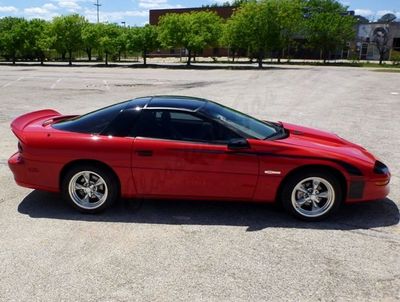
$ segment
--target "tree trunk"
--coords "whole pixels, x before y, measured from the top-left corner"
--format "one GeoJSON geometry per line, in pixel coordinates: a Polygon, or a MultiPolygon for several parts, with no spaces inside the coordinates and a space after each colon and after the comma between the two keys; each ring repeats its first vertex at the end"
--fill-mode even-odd
{"type": "Polygon", "coordinates": [[[383,64],[384,54],[383,52],[380,52],[379,63],[379,65],[382,65],[383,64]]]}
{"type": "Polygon", "coordinates": [[[188,50],[188,55],[187,66],[190,66],[191,65],[192,51],[190,50],[188,50]]]}
{"type": "Polygon", "coordinates": [[[323,64],[326,64],[327,60],[327,57],[328,51],[324,50],[322,50],[321,54],[323,58],[323,64]]]}
{"type": "Polygon", "coordinates": [[[92,59],[92,49],[91,48],[87,48],[86,51],[88,56],[88,60],[91,61],[92,59]]]}
{"type": "Polygon", "coordinates": [[[105,65],[108,66],[108,52],[106,52],[105,55],[105,65]]]}
{"type": "Polygon", "coordinates": [[[147,51],[145,50],[143,50],[143,56],[142,54],[143,58],[143,65],[146,66],[147,66],[147,51]]]}
{"type": "Polygon", "coordinates": [[[282,55],[281,51],[278,52],[277,62],[280,63],[281,63],[281,59],[282,55]]]}
{"type": "Polygon", "coordinates": [[[69,50],[69,66],[72,66],[72,50],[69,50]]]}
{"type": "Polygon", "coordinates": [[[232,61],[234,64],[235,60],[235,52],[233,49],[232,54],[232,61]]]}
{"type": "Polygon", "coordinates": [[[118,53],[118,61],[121,62],[121,56],[122,52],[120,50],[118,53]]]}
{"type": "Polygon", "coordinates": [[[66,57],[66,52],[64,51],[62,51],[61,56],[62,61],[65,61],[66,57]]]}
{"type": "Polygon", "coordinates": [[[14,53],[12,56],[12,64],[15,65],[16,63],[16,57],[14,53]]]}
{"type": "Polygon", "coordinates": [[[263,52],[261,51],[259,51],[258,58],[258,68],[262,69],[263,65],[263,52]]]}

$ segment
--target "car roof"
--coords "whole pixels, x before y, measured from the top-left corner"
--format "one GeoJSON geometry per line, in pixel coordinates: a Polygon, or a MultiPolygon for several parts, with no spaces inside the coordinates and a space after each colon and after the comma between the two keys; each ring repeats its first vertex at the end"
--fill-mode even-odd
{"type": "Polygon", "coordinates": [[[174,109],[192,111],[196,111],[205,105],[209,101],[201,98],[182,96],[173,96],[167,95],[165,96],[152,96],[150,100],[147,104],[146,109],[174,109]]]}

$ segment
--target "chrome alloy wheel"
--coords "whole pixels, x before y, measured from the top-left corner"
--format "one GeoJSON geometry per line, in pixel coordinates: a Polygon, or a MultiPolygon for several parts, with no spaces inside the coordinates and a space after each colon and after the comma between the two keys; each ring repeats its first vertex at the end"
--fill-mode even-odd
{"type": "Polygon", "coordinates": [[[310,177],[300,181],[294,188],[291,195],[291,201],[294,209],[301,215],[305,217],[309,217],[313,218],[321,216],[328,212],[331,209],[335,202],[335,191],[333,187],[330,182],[325,179],[318,177],[310,177]]]}
{"type": "Polygon", "coordinates": [[[69,190],[69,194],[73,202],[79,207],[87,210],[96,209],[102,206],[107,199],[108,195],[108,190],[107,185],[104,179],[98,174],[91,171],[81,171],[74,175],[71,179],[68,186],[69,190]]]}

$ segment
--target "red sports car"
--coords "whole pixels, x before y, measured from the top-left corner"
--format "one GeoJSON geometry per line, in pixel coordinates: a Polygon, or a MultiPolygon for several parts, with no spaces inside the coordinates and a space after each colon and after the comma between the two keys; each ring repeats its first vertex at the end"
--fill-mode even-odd
{"type": "Polygon", "coordinates": [[[70,204],[82,212],[93,213],[101,211],[113,204],[121,196],[127,198],[151,198],[217,200],[236,200],[258,202],[281,202],[286,209],[297,217],[307,220],[320,220],[335,211],[343,201],[349,203],[386,198],[389,192],[390,173],[388,168],[365,149],[330,133],[285,123],[276,123],[259,120],[214,102],[198,98],[174,96],[155,96],[133,99],[81,116],[64,116],[53,110],[36,111],[16,118],[11,125],[12,130],[19,140],[18,151],[8,161],[18,185],[41,190],[60,192],[70,204]]]}

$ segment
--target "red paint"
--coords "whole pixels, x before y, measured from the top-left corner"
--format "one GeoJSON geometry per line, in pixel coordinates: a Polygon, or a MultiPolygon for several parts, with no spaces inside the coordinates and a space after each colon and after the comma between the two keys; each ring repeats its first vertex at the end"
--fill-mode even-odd
{"type": "Polygon", "coordinates": [[[345,180],[348,192],[352,182],[361,181],[365,183],[362,198],[346,198],[347,202],[365,201],[385,198],[389,192],[389,184],[381,185],[390,180],[390,174],[375,174],[373,170],[376,158],[363,148],[340,138],[336,135],[317,130],[284,123],[283,126],[291,132],[288,138],[274,141],[249,139],[250,149],[233,151],[225,145],[199,143],[143,138],[123,138],[64,132],[52,128],[49,119],[60,118],[61,114],[52,110],[45,110],[21,116],[12,122],[12,130],[21,142],[22,152],[15,153],[9,160],[9,166],[13,173],[17,184],[25,187],[56,192],[60,191],[60,177],[62,170],[67,164],[79,160],[95,160],[109,166],[119,178],[122,197],[154,197],[159,198],[243,200],[262,202],[272,202],[276,200],[278,189],[284,178],[296,169],[310,165],[324,166],[335,170],[342,175],[345,180]],[[357,168],[363,175],[356,175],[349,170],[348,166],[357,168]],[[266,171],[280,172],[280,174],[266,174],[266,171]]]}

